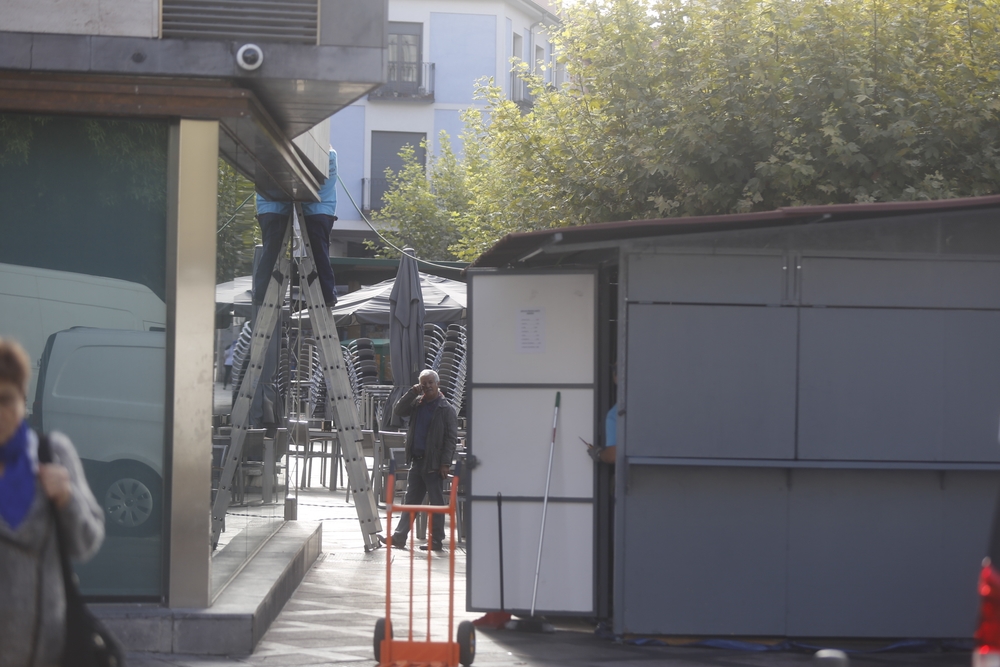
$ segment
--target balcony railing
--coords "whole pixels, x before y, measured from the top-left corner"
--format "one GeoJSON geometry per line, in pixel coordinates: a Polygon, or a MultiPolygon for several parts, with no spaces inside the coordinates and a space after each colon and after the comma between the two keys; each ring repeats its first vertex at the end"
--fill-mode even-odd
{"type": "Polygon", "coordinates": [[[435,64],[424,62],[397,62],[389,61],[388,66],[388,75],[386,83],[369,94],[369,100],[393,100],[434,102],[434,92],[435,64]]]}

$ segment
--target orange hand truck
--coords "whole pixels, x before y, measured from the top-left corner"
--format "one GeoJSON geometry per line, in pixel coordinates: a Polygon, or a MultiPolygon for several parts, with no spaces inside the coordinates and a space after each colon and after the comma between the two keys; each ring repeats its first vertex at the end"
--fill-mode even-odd
{"type": "Polygon", "coordinates": [[[457,494],[459,481],[458,475],[452,476],[448,504],[443,506],[395,504],[392,499],[395,487],[395,471],[390,471],[386,487],[391,495],[387,498],[386,543],[387,548],[386,567],[386,601],[385,616],[376,622],[374,637],[374,654],[381,667],[398,666],[439,666],[456,667],[460,664],[467,667],[472,663],[475,656],[476,634],[472,621],[462,621],[453,635],[454,614],[456,519],[457,494]],[[391,619],[392,517],[394,511],[409,513],[411,529],[417,512],[427,514],[428,534],[431,530],[433,514],[441,514],[449,516],[450,532],[449,557],[449,592],[448,641],[431,641],[431,571],[432,551],[428,548],[427,555],[427,620],[426,639],[422,641],[414,639],[413,617],[414,569],[415,556],[414,541],[411,534],[409,553],[410,566],[409,615],[408,631],[405,639],[394,639],[391,619]]]}

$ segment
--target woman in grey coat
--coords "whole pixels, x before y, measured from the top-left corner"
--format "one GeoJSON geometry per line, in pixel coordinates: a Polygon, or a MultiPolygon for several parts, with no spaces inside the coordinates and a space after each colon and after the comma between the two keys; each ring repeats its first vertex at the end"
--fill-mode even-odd
{"type": "Polygon", "coordinates": [[[70,555],[83,561],[97,552],[104,536],[104,514],[86,483],[79,457],[69,439],[58,432],[49,435],[53,462],[41,465],[38,460],[38,439],[25,420],[26,394],[30,367],[27,355],[18,343],[0,338],[0,667],[54,667],[60,664],[65,632],[65,596],[55,524],[50,507],[55,506],[65,530],[70,555]]]}

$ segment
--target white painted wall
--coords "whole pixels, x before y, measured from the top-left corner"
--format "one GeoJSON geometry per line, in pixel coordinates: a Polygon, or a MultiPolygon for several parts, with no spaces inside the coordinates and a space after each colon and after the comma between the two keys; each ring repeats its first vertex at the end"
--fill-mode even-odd
{"type": "MultiPolygon", "coordinates": [[[[528,6],[514,0],[390,0],[388,20],[392,21],[419,23],[423,26],[421,61],[432,61],[430,40],[448,36],[431,35],[431,14],[459,14],[495,17],[496,39],[485,47],[493,50],[495,59],[495,81],[509,95],[510,47],[512,31],[525,36],[525,45],[533,27],[535,44],[543,45],[547,56],[552,52],[539,13],[528,13],[528,6]]],[[[453,147],[458,152],[461,148],[458,136],[454,136],[454,116],[470,106],[465,103],[386,101],[371,102],[363,97],[351,107],[363,110],[363,121],[352,115],[350,121],[334,119],[335,134],[344,132],[348,126],[363,135],[364,151],[360,169],[357,157],[341,151],[337,146],[341,173],[352,189],[361,186],[354,182],[360,178],[382,177],[371,173],[371,134],[377,131],[416,132],[426,134],[431,152],[438,151],[437,134],[441,128],[435,118],[446,120],[453,147]]],[[[362,232],[367,229],[347,199],[338,208],[338,229],[362,232]]],[[[439,75],[443,63],[435,62],[439,75]]],[[[541,0],[540,5],[550,4],[545,0],[541,0]]]]}
{"type": "MultiPolygon", "coordinates": [[[[511,38],[506,29],[506,19],[510,19],[513,30],[525,36],[540,17],[526,12],[523,4],[515,2],[471,0],[390,0],[389,9],[389,21],[421,22],[424,27],[423,41],[424,57],[429,53],[429,36],[428,32],[431,13],[483,14],[497,16],[496,65],[499,82],[507,93],[509,79],[505,74],[510,70],[509,57],[511,38]]],[[[551,52],[543,25],[534,25],[535,44],[544,44],[547,53],[551,52]]],[[[447,108],[435,103],[436,108],[447,108]]]]}
{"type": "MultiPolygon", "coordinates": [[[[539,15],[529,15],[520,3],[476,0],[389,0],[389,21],[422,23],[423,27],[423,50],[422,59],[426,60],[430,51],[430,22],[432,13],[446,13],[488,15],[495,16],[497,33],[495,47],[497,82],[509,93],[509,55],[511,38],[506,27],[509,18],[514,31],[524,34],[540,19],[539,15]]],[[[376,131],[392,131],[421,132],[427,135],[431,150],[437,147],[434,115],[436,110],[464,111],[469,105],[437,102],[430,104],[423,102],[373,102],[363,99],[356,103],[365,106],[365,155],[364,172],[367,178],[371,176],[371,132],[376,131]]],[[[544,45],[547,53],[551,51],[543,25],[534,25],[535,43],[544,45]]],[[[458,137],[451,137],[454,145],[458,137]]]]}
{"type": "Polygon", "coordinates": [[[0,15],[0,31],[69,34],[155,38],[159,37],[160,21],[160,0],[3,0],[0,15]]]}

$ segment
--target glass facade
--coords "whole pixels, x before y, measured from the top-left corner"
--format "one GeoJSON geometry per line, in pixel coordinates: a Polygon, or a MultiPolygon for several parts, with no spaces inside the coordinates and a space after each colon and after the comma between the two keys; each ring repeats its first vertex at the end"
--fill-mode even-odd
{"type": "Polygon", "coordinates": [[[166,282],[168,123],[160,121],[116,120],[78,117],[0,114],[0,336],[18,339],[30,353],[34,373],[29,390],[29,413],[36,428],[68,434],[81,456],[91,489],[106,512],[107,539],[93,560],[77,566],[82,592],[94,598],[156,600],[163,599],[164,491],[164,428],[166,373],[166,282]]]}
{"type": "MultiPolygon", "coordinates": [[[[244,441],[241,462],[236,468],[232,494],[223,527],[212,555],[211,582],[211,597],[216,597],[264,543],[284,523],[284,501],[288,486],[287,444],[282,452],[275,449],[288,441],[267,436],[266,428],[250,429],[244,441]],[[273,461],[273,468],[264,461],[273,461]]],[[[218,330],[217,341],[232,340],[239,349],[234,355],[233,385],[229,389],[217,380],[215,387],[214,413],[224,417],[217,422],[227,422],[237,398],[237,392],[245,375],[243,368],[249,357],[249,321],[237,316],[229,330],[218,330]]],[[[262,380],[258,385],[258,396],[268,384],[264,420],[283,422],[287,389],[284,382],[288,375],[262,380]]],[[[213,436],[213,499],[222,480],[224,460],[229,451],[232,430],[230,426],[218,426],[213,436]]],[[[272,347],[278,349],[283,342],[275,336],[272,347]]],[[[273,359],[271,364],[265,363],[265,369],[274,370],[277,360],[273,359]]],[[[287,354],[281,357],[287,364],[287,354]]]]}
{"type": "MultiPolygon", "coordinates": [[[[284,424],[288,414],[289,380],[286,326],[280,326],[278,335],[273,337],[264,365],[264,375],[258,384],[254,405],[250,410],[250,430],[244,442],[240,464],[236,468],[232,494],[223,525],[212,553],[210,595],[214,599],[274,532],[284,523],[284,501],[288,484],[287,439],[275,438],[275,428],[284,424]]],[[[226,308],[217,303],[217,312],[224,316],[217,319],[215,360],[217,365],[215,374],[212,490],[214,499],[222,480],[224,462],[230,452],[232,428],[229,422],[249,361],[253,314],[248,303],[226,308]],[[230,385],[222,367],[228,357],[230,365],[230,385]]],[[[249,281],[250,276],[241,276],[252,271],[254,231],[259,234],[258,224],[253,218],[253,203],[247,204],[247,196],[253,193],[253,184],[237,174],[233,166],[220,159],[217,216],[219,233],[217,239],[217,279],[223,281],[233,278],[249,281]],[[233,220],[242,210],[242,219],[233,220]]]]}

